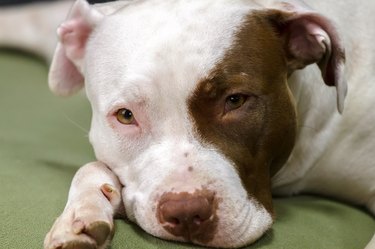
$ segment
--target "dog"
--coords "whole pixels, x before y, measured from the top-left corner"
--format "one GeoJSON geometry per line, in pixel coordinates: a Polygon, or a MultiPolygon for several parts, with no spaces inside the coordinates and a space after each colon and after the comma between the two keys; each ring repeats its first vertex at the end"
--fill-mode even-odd
{"type": "MultiPolygon", "coordinates": [[[[80,168],[73,178],[66,207],[45,238],[44,248],[107,248],[114,231],[113,216],[125,216],[156,237],[212,247],[235,248],[253,243],[271,227],[274,217],[272,194],[291,195],[307,192],[329,196],[364,206],[375,215],[375,171],[373,151],[375,146],[374,113],[371,109],[375,104],[375,50],[373,43],[375,36],[375,1],[350,1],[254,0],[139,0],[90,5],[84,0],[76,0],[67,18],[58,29],[58,44],[52,59],[49,75],[49,88],[57,95],[70,96],[84,87],[92,108],[92,121],[89,135],[97,160],[80,168]]],[[[38,51],[48,58],[52,58],[54,41],[50,39],[26,44],[30,39],[16,38],[11,43],[38,51]]],[[[54,3],[54,10],[67,9],[71,2],[54,3]]],[[[375,249],[374,237],[365,249],[375,249]]],[[[56,20],[61,18],[61,11],[56,11],[56,20]]],[[[0,33],[0,41],[9,37],[0,33]]]]}

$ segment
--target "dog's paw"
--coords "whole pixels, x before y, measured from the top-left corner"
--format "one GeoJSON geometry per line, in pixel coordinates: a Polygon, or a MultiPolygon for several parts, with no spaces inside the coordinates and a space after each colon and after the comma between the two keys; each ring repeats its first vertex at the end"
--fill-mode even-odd
{"type": "MultiPolygon", "coordinates": [[[[71,206],[68,206],[57,220],[56,220],[51,229],[46,236],[44,242],[44,249],[105,249],[113,235],[114,228],[112,215],[113,217],[112,206],[105,197],[105,203],[102,199],[100,203],[86,200],[90,198],[85,198],[85,199],[71,206]]],[[[108,193],[106,194],[110,195],[113,193],[108,193]]],[[[106,198],[110,199],[107,195],[106,198]]]]}
{"type": "MultiPolygon", "coordinates": [[[[44,243],[44,249],[94,249],[105,248],[108,240],[112,237],[113,225],[111,221],[101,219],[95,217],[95,214],[89,215],[87,213],[83,216],[80,216],[73,211],[65,211],[55,222],[51,230],[46,236],[44,243]]],[[[88,209],[87,212],[90,212],[88,209]]]]}
{"type": "Polygon", "coordinates": [[[104,248],[109,240],[112,236],[113,224],[104,220],[95,220],[93,216],[90,220],[88,217],[75,217],[71,214],[67,215],[64,213],[55,222],[51,230],[46,236],[44,243],[44,249],[95,249],[104,248]]]}

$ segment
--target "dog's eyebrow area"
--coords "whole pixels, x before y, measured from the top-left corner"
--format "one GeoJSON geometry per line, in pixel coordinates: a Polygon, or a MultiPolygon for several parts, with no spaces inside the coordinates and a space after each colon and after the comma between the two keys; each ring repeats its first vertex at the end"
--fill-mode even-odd
{"type": "Polygon", "coordinates": [[[95,84],[100,90],[100,94],[91,95],[88,97],[92,98],[97,99],[94,103],[98,105],[100,111],[108,114],[113,113],[116,109],[123,108],[128,108],[133,107],[139,105],[143,105],[149,101],[149,97],[152,93],[153,87],[152,79],[141,75],[136,75],[124,76],[107,76],[103,79],[99,78],[94,79],[90,84],[87,84],[89,89],[91,84],[95,84]]]}
{"type": "Polygon", "coordinates": [[[212,144],[233,162],[245,188],[249,196],[258,200],[269,212],[273,214],[270,180],[272,172],[277,169],[277,165],[287,157],[294,142],[295,124],[295,114],[293,110],[293,106],[286,83],[287,70],[285,65],[281,43],[271,26],[260,16],[253,15],[248,17],[244,25],[236,35],[235,41],[223,57],[212,70],[209,76],[199,82],[196,87],[188,102],[189,111],[200,138],[206,143],[212,144]],[[230,105],[229,112],[225,112],[225,105],[230,105]],[[281,147],[279,141],[285,141],[281,147]]]}

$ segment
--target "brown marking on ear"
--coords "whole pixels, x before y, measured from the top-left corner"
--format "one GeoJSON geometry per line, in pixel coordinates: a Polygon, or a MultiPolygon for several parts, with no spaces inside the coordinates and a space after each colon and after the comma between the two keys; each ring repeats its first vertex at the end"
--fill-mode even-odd
{"type": "Polygon", "coordinates": [[[212,144],[234,163],[249,197],[253,197],[257,200],[272,214],[273,212],[270,179],[281,167],[287,159],[294,144],[296,128],[296,118],[295,109],[287,83],[287,68],[282,43],[270,23],[261,14],[251,13],[236,36],[236,42],[208,77],[199,83],[194,93],[189,100],[189,107],[190,113],[195,123],[198,136],[206,143],[212,144]],[[228,96],[237,93],[248,96],[246,102],[239,108],[228,112],[224,111],[225,102],[228,96]]]}
{"type": "Polygon", "coordinates": [[[288,5],[280,10],[263,10],[258,12],[263,14],[270,21],[282,39],[289,72],[289,74],[298,69],[301,69],[310,64],[316,63],[320,69],[322,78],[327,86],[336,86],[337,96],[337,109],[342,114],[344,107],[344,101],[347,94],[347,83],[345,75],[345,49],[343,45],[339,34],[333,22],[327,18],[307,8],[302,7],[301,9],[297,8],[293,11],[293,5],[288,5]]]}
{"type": "Polygon", "coordinates": [[[284,48],[290,70],[301,69],[310,64],[317,63],[322,72],[322,76],[325,83],[329,86],[335,86],[337,75],[335,75],[336,67],[341,63],[345,63],[345,51],[342,45],[338,34],[335,28],[328,19],[315,13],[309,13],[297,14],[294,12],[285,12],[277,10],[267,10],[262,13],[271,21],[281,37],[284,43],[284,48]],[[314,29],[324,31],[328,37],[329,41],[328,45],[321,36],[322,41],[319,44],[317,37],[322,35],[313,31],[314,29]]]}

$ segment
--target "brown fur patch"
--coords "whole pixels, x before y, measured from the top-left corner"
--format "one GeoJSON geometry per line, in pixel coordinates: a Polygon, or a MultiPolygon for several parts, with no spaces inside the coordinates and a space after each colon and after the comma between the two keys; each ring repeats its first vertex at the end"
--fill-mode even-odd
{"type": "Polygon", "coordinates": [[[250,14],[237,36],[235,43],[222,60],[206,79],[202,80],[189,100],[189,109],[195,123],[198,134],[204,142],[215,145],[225,155],[234,162],[241,178],[244,187],[250,196],[256,198],[269,212],[273,214],[270,178],[280,169],[287,159],[294,144],[296,128],[296,118],[295,109],[287,83],[287,76],[288,72],[282,42],[264,13],[260,12],[250,14]],[[241,94],[248,96],[246,102],[239,108],[225,113],[225,106],[228,95],[241,94]]]}

